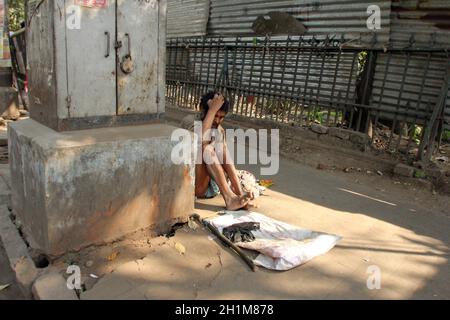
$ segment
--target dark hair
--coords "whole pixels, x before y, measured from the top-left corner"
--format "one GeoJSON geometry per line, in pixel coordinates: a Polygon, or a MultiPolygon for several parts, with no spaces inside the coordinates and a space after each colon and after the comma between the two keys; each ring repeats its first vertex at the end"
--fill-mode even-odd
{"type": "MultiPolygon", "coordinates": [[[[200,109],[202,113],[202,118],[203,120],[209,110],[208,101],[213,99],[216,94],[220,93],[215,91],[210,91],[201,98],[200,107],[200,109]]],[[[229,112],[230,104],[228,100],[224,98],[224,102],[220,110],[221,111],[225,112],[226,115],[229,112]]]]}

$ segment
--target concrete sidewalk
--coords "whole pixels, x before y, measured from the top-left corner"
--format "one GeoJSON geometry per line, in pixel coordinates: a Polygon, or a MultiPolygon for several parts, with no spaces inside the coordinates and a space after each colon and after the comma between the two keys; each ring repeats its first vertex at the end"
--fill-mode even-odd
{"type": "MultiPolygon", "coordinates": [[[[423,190],[416,190],[399,185],[386,177],[372,176],[366,177],[334,172],[325,172],[281,159],[280,172],[274,179],[274,186],[259,201],[260,208],[255,210],[273,218],[305,228],[340,235],[344,239],[327,254],[293,270],[285,272],[274,272],[260,268],[256,273],[251,272],[241,260],[210,237],[206,231],[201,229],[193,230],[188,227],[178,230],[173,238],[155,247],[152,252],[143,259],[128,262],[106,275],[90,290],[81,295],[81,299],[450,299],[450,293],[450,214],[448,210],[448,199],[423,190]],[[381,290],[371,290],[367,289],[368,269],[372,265],[381,269],[381,290]],[[179,252],[180,248],[179,243],[187,250],[184,255],[179,252]]],[[[223,207],[223,200],[218,197],[212,200],[197,201],[196,212],[204,217],[213,215],[223,207]]],[[[258,167],[246,167],[253,172],[259,172],[258,167]]]]}
{"type": "MultiPolygon", "coordinates": [[[[0,236],[0,285],[10,285],[0,292],[0,300],[16,300],[25,299],[15,279],[15,275],[13,271],[10,266],[7,254],[5,250],[0,236]]],[[[8,205],[9,201],[10,188],[9,169],[9,165],[5,164],[0,164],[0,206],[8,205]]],[[[1,133],[0,138],[1,140],[1,133]]]]}

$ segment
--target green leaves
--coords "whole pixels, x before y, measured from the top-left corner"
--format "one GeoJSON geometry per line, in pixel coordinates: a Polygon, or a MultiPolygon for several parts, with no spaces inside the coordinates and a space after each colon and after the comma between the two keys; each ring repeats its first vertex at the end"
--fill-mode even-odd
{"type": "Polygon", "coordinates": [[[21,29],[21,24],[25,19],[25,0],[8,0],[9,28],[10,31],[16,31],[21,29]]]}

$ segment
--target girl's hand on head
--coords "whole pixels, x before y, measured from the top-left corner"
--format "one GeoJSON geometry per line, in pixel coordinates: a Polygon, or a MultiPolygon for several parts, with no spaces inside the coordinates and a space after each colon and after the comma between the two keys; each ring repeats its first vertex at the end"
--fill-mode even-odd
{"type": "Polygon", "coordinates": [[[222,94],[218,93],[214,96],[214,98],[209,100],[208,103],[209,109],[216,114],[224,104],[224,98],[222,94]]]}

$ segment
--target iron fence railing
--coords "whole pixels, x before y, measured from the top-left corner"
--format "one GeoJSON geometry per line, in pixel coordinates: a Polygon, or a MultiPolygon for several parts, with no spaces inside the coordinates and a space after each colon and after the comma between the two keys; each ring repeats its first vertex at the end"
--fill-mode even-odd
{"type": "Polygon", "coordinates": [[[291,123],[301,126],[308,126],[315,122],[330,126],[337,126],[367,133],[371,137],[374,148],[395,153],[413,154],[417,158],[427,157],[440,141],[439,137],[448,126],[450,110],[450,99],[446,100],[448,91],[449,57],[444,51],[372,50],[364,51],[347,47],[344,41],[327,37],[319,41],[315,38],[289,37],[273,40],[266,38],[201,38],[170,39],[167,43],[167,100],[183,108],[198,109],[200,97],[209,90],[222,90],[232,102],[233,113],[252,118],[269,119],[283,123],[291,123]]]}
{"type": "Polygon", "coordinates": [[[27,85],[27,72],[26,67],[27,63],[26,58],[26,32],[25,28],[24,28],[11,34],[9,38],[10,42],[11,56],[12,65],[14,73],[14,84],[19,92],[21,100],[26,110],[28,108],[27,85]]]}

